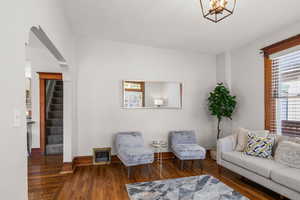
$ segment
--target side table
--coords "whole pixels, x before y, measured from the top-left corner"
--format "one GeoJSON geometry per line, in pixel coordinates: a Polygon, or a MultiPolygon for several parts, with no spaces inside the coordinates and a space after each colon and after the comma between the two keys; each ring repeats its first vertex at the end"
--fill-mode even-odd
{"type": "Polygon", "coordinates": [[[159,163],[160,177],[161,175],[162,168],[163,154],[164,150],[168,148],[168,143],[164,141],[156,141],[156,140],[152,142],[151,145],[154,150],[155,153],[157,153],[157,157],[156,161],[159,163]]]}

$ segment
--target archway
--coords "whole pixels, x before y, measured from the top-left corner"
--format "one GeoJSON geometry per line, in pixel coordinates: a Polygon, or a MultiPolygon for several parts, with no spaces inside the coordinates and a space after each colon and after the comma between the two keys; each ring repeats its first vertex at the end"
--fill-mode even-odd
{"type": "Polygon", "coordinates": [[[46,194],[49,195],[55,195],[56,186],[46,190],[38,188],[34,188],[33,180],[40,179],[40,181],[45,181],[53,176],[57,177],[57,188],[63,183],[60,174],[66,154],[68,150],[65,146],[66,140],[65,133],[69,130],[68,126],[62,125],[65,123],[59,123],[52,127],[47,129],[46,118],[43,121],[41,115],[48,116],[52,119],[47,120],[52,122],[58,119],[65,120],[64,114],[56,115],[60,112],[64,113],[71,108],[65,106],[61,103],[70,98],[70,81],[68,81],[69,73],[69,68],[65,59],[41,27],[32,27],[29,32],[28,42],[26,44],[26,65],[25,70],[26,74],[27,96],[26,103],[27,113],[27,129],[28,135],[27,140],[28,148],[28,179],[29,199],[34,196],[46,194]],[[60,81],[64,84],[59,83],[49,84],[49,92],[53,94],[51,98],[46,97],[48,86],[47,81],[50,82],[53,80],[60,81]],[[62,97],[59,103],[47,106],[46,102],[57,102],[58,97],[62,97]],[[57,109],[47,113],[46,108],[52,109],[57,109]],[[58,147],[58,151],[49,151],[54,148],[58,147]],[[56,75],[60,75],[59,78],[52,78],[56,75]],[[44,96],[40,95],[42,90],[44,91],[44,96]],[[56,134],[62,130],[62,135],[56,134]],[[55,88],[60,88],[59,91],[55,91],[55,88]],[[55,142],[50,144],[50,140],[55,142]],[[50,133],[54,135],[46,135],[50,133]],[[43,99],[46,101],[42,103],[43,99]],[[56,110],[60,108],[62,110],[56,110]],[[33,194],[31,191],[35,191],[33,194]]]}

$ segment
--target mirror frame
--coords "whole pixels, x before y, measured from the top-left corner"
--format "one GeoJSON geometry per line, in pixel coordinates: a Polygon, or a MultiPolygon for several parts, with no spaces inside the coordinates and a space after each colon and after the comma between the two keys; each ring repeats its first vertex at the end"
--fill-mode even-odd
{"type": "Polygon", "coordinates": [[[156,81],[138,80],[128,79],[126,80],[122,80],[121,83],[122,94],[121,99],[121,108],[124,109],[166,109],[177,110],[181,110],[183,106],[183,83],[178,81],[156,81]],[[180,106],[178,107],[131,107],[133,108],[126,107],[124,106],[125,92],[124,83],[127,82],[131,82],[129,81],[136,82],[145,82],[143,83],[149,82],[153,82],[160,83],[158,82],[166,83],[164,82],[173,83],[178,83],[180,86],[180,106]]]}

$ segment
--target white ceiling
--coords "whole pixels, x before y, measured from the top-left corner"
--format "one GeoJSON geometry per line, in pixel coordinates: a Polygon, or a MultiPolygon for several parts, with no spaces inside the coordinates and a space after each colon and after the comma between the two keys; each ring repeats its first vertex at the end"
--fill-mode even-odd
{"type": "Polygon", "coordinates": [[[243,45],[272,32],[277,31],[286,26],[294,23],[300,20],[300,0],[237,0],[237,5],[234,15],[219,23],[215,24],[203,18],[201,13],[199,0],[65,0],[65,8],[69,17],[74,31],[77,35],[96,37],[103,39],[113,40],[158,47],[180,49],[198,51],[209,53],[216,53],[243,45]]]}

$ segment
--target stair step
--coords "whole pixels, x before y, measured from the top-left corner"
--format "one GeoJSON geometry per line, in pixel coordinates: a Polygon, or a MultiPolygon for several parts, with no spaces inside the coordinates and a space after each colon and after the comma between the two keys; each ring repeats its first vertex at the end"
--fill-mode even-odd
{"type": "Polygon", "coordinates": [[[62,154],[63,152],[63,144],[47,144],[46,147],[46,154],[49,155],[58,154],[62,154]]]}
{"type": "Polygon", "coordinates": [[[63,91],[54,91],[53,95],[54,99],[56,97],[63,97],[63,91]]]}
{"type": "Polygon", "coordinates": [[[63,86],[62,85],[58,85],[54,87],[55,91],[63,91],[63,86]]]}
{"type": "Polygon", "coordinates": [[[63,98],[57,98],[53,97],[51,103],[54,104],[63,104],[63,98]]]}
{"type": "Polygon", "coordinates": [[[48,135],[47,138],[47,144],[63,144],[63,135],[48,135]]]}
{"type": "Polygon", "coordinates": [[[63,81],[56,81],[56,86],[59,85],[63,85],[63,81]]]}
{"type": "Polygon", "coordinates": [[[63,104],[51,104],[50,106],[50,110],[53,111],[63,111],[63,104]]]}
{"type": "Polygon", "coordinates": [[[50,111],[48,114],[48,118],[51,119],[63,119],[63,112],[61,111],[50,111]]]}
{"type": "Polygon", "coordinates": [[[63,120],[61,119],[48,119],[46,122],[48,127],[49,126],[58,126],[62,127],[63,125],[63,120]]]}
{"type": "Polygon", "coordinates": [[[46,130],[47,135],[63,135],[63,127],[61,126],[56,126],[50,127],[52,126],[48,126],[47,125],[46,130]]]}

